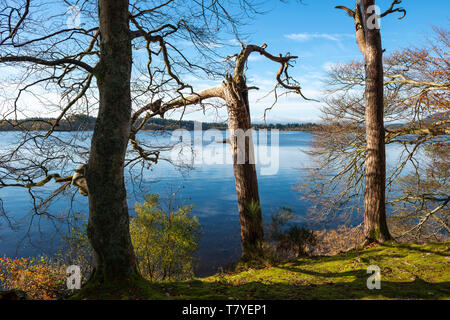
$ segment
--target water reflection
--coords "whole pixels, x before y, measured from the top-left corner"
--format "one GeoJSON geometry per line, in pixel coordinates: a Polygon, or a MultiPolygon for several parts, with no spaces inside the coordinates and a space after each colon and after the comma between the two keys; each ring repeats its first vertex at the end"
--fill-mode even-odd
{"type": "MultiPolygon", "coordinates": [[[[209,139],[204,144],[203,155],[209,161],[195,162],[192,170],[186,169],[180,171],[169,162],[161,161],[150,170],[143,170],[142,182],[139,186],[134,184],[127,172],[127,186],[129,197],[130,214],[132,214],[135,201],[142,201],[146,193],[161,193],[162,198],[168,193],[179,190],[179,196],[188,204],[194,204],[193,214],[197,216],[202,226],[203,235],[198,252],[200,261],[197,275],[207,275],[216,272],[218,267],[237,259],[240,254],[239,222],[233,172],[230,158],[223,164],[216,163],[207,157],[215,157],[219,152],[223,152],[229,157],[228,145],[209,139]]],[[[4,206],[9,215],[21,229],[12,231],[4,222],[0,228],[0,255],[13,256],[30,256],[40,254],[53,254],[58,247],[61,235],[68,231],[68,226],[64,223],[67,213],[70,209],[84,213],[88,212],[87,198],[77,194],[71,204],[69,195],[54,203],[48,211],[55,217],[51,219],[31,215],[31,200],[27,190],[20,188],[2,188],[0,192],[0,197],[4,202],[4,206]]],[[[263,211],[263,217],[268,218],[272,212],[283,206],[292,208],[298,216],[304,215],[309,204],[299,199],[299,193],[293,189],[305,173],[304,169],[311,165],[308,156],[304,153],[308,148],[312,137],[310,133],[298,132],[279,132],[278,167],[276,174],[260,175],[261,166],[257,163],[261,204],[263,211]]],[[[166,146],[172,143],[170,135],[163,135],[153,132],[140,132],[137,139],[155,145],[166,146]]],[[[0,149],[6,147],[15,140],[15,132],[4,132],[0,141],[0,149]]],[[[398,159],[400,150],[391,148],[388,154],[388,164],[398,159]]],[[[49,183],[40,191],[49,194],[60,186],[55,183],[49,183]]],[[[71,139],[74,133],[56,133],[60,139],[71,139]]],[[[162,154],[162,158],[170,158],[169,150],[162,154]]],[[[79,142],[88,148],[89,139],[79,142]]],[[[141,174],[140,168],[133,168],[134,173],[141,174]]],[[[255,143],[258,147],[258,138],[254,137],[255,143]]],[[[193,157],[186,157],[187,162],[193,157]]]]}

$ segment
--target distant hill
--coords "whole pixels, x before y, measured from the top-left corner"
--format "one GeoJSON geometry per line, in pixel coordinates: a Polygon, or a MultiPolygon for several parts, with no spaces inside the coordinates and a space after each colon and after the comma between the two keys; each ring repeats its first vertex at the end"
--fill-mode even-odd
{"type": "MultiPolygon", "coordinates": [[[[441,112],[435,113],[426,117],[426,118],[421,121],[414,124],[414,127],[424,127],[422,128],[432,127],[437,125],[438,128],[446,128],[448,129],[450,127],[450,123],[441,123],[444,121],[449,121],[450,119],[450,111],[446,111],[448,112],[441,112]]],[[[412,126],[411,123],[407,122],[408,123],[394,123],[386,125],[386,129],[392,130],[404,128],[408,128],[412,126]]]]}
{"type": "MultiPolygon", "coordinates": [[[[429,116],[425,119],[424,120],[425,123],[430,124],[431,124],[442,121],[446,121],[450,120],[450,111],[445,111],[447,112],[439,112],[429,116]]],[[[448,127],[450,125],[448,124],[444,125],[448,127]]]]}
{"type": "MultiPolygon", "coordinates": [[[[28,118],[21,120],[4,120],[0,122],[0,131],[38,130],[46,131],[50,129],[55,120],[54,118],[28,118]]],[[[54,131],[88,131],[94,129],[96,118],[94,117],[82,115],[73,115],[61,121],[54,131]]],[[[179,120],[156,118],[151,118],[144,126],[142,130],[154,131],[159,130],[172,130],[179,129],[194,130],[195,121],[179,120]]],[[[271,123],[265,124],[258,123],[251,126],[255,129],[276,129],[284,131],[312,131],[317,130],[319,126],[314,123],[298,123],[276,124],[271,123]]],[[[203,122],[202,125],[203,130],[211,129],[226,130],[228,125],[224,122],[220,123],[207,122],[203,122]]]]}

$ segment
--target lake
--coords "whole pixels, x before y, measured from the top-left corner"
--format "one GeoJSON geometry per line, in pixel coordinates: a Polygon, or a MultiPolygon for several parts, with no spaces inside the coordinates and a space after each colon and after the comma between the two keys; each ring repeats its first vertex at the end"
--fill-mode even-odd
{"type": "MultiPolygon", "coordinates": [[[[176,191],[179,199],[187,204],[195,204],[192,214],[198,217],[203,233],[198,252],[199,264],[195,275],[203,276],[215,273],[220,267],[238,259],[240,255],[240,230],[233,171],[228,144],[219,143],[225,136],[224,132],[207,133],[202,137],[201,150],[192,150],[188,144],[181,143],[174,150],[163,152],[162,158],[170,159],[172,163],[163,160],[141,173],[140,168],[129,169],[138,177],[142,179],[142,183],[132,182],[127,168],[127,186],[130,214],[134,213],[133,208],[135,201],[142,201],[146,193],[161,193],[162,198],[176,191]],[[189,162],[193,167],[180,169],[179,164],[189,162]]],[[[267,141],[262,133],[254,135],[256,150],[259,189],[264,221],[268,221],[272,213],[283,207],[290,207],[299,218],[306,213],[309,204],[300,198],[300,193],[294,189],[306,173],[305,168],[311,166],[310,159],[306,154],[313,135],[306,132],[281,132],[268,136],[267,141]]],[[[41,254],[51,255],[56,251],[63,235],[68,230],[63,218],[70,209],[84,213],[88,213],[87,198],[77,193],[71,203],[69,195],[59,199],[52,204],[48,211],[54,215],[53,219],[32,215],[32,205],[31,198],[26,189],[14,187],[0,189],[0,198],[8,215],[13,219],[17,228],[11,230],[5,220],[0,221],[0,255],[13,256],[35,256],[41,254]]],[[[163,135],[153,132],[140,132],[137,140],[163,146],[178,141],[190,142],[196,139],[191,131],[174,136],[163,135]]],[[[1,132],[0,149],[5,147],[14,140],[14,132],[1,132]]],[[[60,184],[49,183],[42,190],[49,193],[56,189],[60,184]]],[[[75,133],[59,132],[57,137],[69,139],[75,133]]],[[[85,140],[85,145],[89,146],[89,140],[85,140]]],[[[395,158],[390,151],[389,156],[395,158]]]]}

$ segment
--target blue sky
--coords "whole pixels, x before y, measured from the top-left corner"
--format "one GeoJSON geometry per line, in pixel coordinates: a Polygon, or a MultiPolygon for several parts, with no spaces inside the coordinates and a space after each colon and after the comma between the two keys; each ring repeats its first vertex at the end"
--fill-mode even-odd
{"type": "MultiPolygon", "coordinates": [[[[250,23],[241,29],[247,36],[248,43],[257,44],[268,43],[268,51],[275,54],[288,52],[300,57],[291,74],[300,80],[305,94],[309,97],[320,100],[327,68],[333,63],[349,61],[362,58],[355,41],[353,20],[341,10],[333,9],[337,5],[343,5],[353,8],[356,0],[303,0],[304,6],[297,1],[283,2],[272,0],[261,5],[266,14],[255,16],[250,23]]],[[[387,54],[401,48],[424,44],[426,36],[432,35],[432,26],[449,28],[450,1],[446,0],[423,1],[419,0],[404,0],[402,5],[407,11],[406,17],[400,21],[395,13],[384,18],[381,24],[383,46],[387,54]]],[[[274,86],[274,76],[279,66],[256,56],[249,61],[248,79],[250,83],[261,88],[260,92],[251,94],[250,98],[252,117],[252,121],[262,121],[265,107],[271,106],[272,98],[257,100],[274,86]]],[[[278,105],[267,115],[267,121],[279,122],[315,121],[319,120],[321,103],[302,101],[298,96],[293,95],[280,99],[278,105]]],[[[223,110],[218,113],[211,112],[204,115],[197,112],[187,114],[185,118],[205,121],[224,120],[226,115],[223,110]]],[[[376,0],[383,12],[391,4],[391,0],[376,0]]]]}
{"type": "MultiPolygon", "coordinates": [[[[337,5],[344,5],[353,8],[356,0],[302,0],[303,4],[296,0],[276,1],[251,0],[262,4],[257,8],[265,13],[253,15],[239,31],[245,36],[245,42],[258,45],[267,44],[267,51],[273,54],[288,53],[300,57],[291,72],[291,76],[299,80],[306,96],[321,101],[328,67],[339,62],[343,63],[362,58],[355,41],[353,20],[342,11],[333,8],[337,5]]],[[[432,25],[447,29],[449,25],[450,0],[403,0],[402,6],[408,11],[405,19],[397,20],[398,14],[389,15],[382,20],[381,27],[383,46],[387,54],[397,49],[424,44],[426,37],[432,35],[432,25]]],[[[260,87],[260,91],[251,91],[250,98],[252,122],[263,122],[264,110],[272,105],[274,100],[273,95],[266,96],[275,87],[275,74],[280,66],[256,54],[249,58],[247,75],[248,85],[260,87]]],[[[315,122],[319,120],[323,102],[304,101],[298,95],[280,96],[276,106],[267,113],[266,122],[315,122]]],[[[226,121],[227,117],[225,108],[218,109],[212,108],[203,113],[190,108],[184,114],[185,120],[212,121],[226,121]]],[[[43,115],[41,104],[59,100],[54,94],[46,92],[45,98],[49,101],[24,100],[25,109],[38,114],[29,114],[25,116],[58,116],[59,108],[45,108],[49,111],[43,115]]],[[[187,76],[183,81],[192,84],[197,91],[219,83],[187,76]]],[[[234,53],[240,51],[240,45],[229,35],[225,35],[226,45],[217,49],[221,52],[234,53]]],[[[382,11],[390,6],[392,0],[376,0],[382,11]]],[[[181,112],[176,111],[167,116],[176,119],[180,118],[181,112]]],[[[6,73],[14,71],[7,66],[2,66],[6,73]]],[[[65,13],[66,7],[62,7],[61,12],[65,13]]],[[[0,87],[0,91],[8,89],[0,87]]],[[[189,45],[185,48],[189,51],[189,45]]]]}

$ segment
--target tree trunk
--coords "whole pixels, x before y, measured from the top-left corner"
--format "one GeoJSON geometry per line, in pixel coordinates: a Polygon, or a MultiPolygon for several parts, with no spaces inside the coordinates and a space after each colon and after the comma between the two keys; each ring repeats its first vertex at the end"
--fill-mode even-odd
{"type": "MultiPolygon", "coordinates": [[[[190,97],[181,99],[164,106],[163,111],[192,104],[196,104],[208,98],[217,97],[225,100],[228,114],[228,127],[230,134],[236,189],[238,201],[238,209],[240,218],[242,255],[241,260],[245,261],[254,260],[259,263],[264,254],[263,249],[264,236],[256,170],[254,158],[254,150],[250,128],[251,124],[248,96],[248,91],[244,74],[247,61],[250,54],[256,52],[275,62],[280,63],[281,67],[276,75],[277,83],[286,89],[293,90],[302,95],[300,86],[293,86],[283,80],[282,75],[289,79],[287,69],[292,58],[296,60],[297,56],[283,55],[273,56],[265,51],[266,45],[259,46],[251,45],[243,46],[241,52],[228,58],[236,57],[235,68],[232,76],[227,74],[226,79],[221,86],[213,87],[202,91],[190,97]]],[[[137,116],[146,110],[142,109],[137,112],[137,116]]]]}
{"type": "MultiPolygon", "coordinates": [[[[383,90],[384,86],[383,71],[382,50],[380,30],[377,28],[366,28],[365,40],[366,38],[364,57],[365,61],[366,79],[366,87],[365,91],[366,101],[365,119],[366,123],[366,134],[367,152],[365,162],[365,183],[364,206],[364,213],[365,235],[367,243],[376,242],[383,242],[391,239],[386,220],[385,187],[386,164],[385,151],[384,108],[384,101],[383,90]]],[[[374,0],[363,0],[363,8],[367,8],[374,4],[374,0]]]]}
{"type": "Polygon", "coordinates": [[[91,278],[102,283],[111,280],[118,281],[127,279],[137,272],[136,262],[129,231],[129,219],[124,178],[124,162],[130,131],[131,105],[130,82],[132,60],[131,41],[128,20],[128,1],[124,0],[111,1],[107,0],[99,0],[99,18],[101,38],[100,52],[101,56],[99,65],[95,70],[99,92],[99,111],[92,138],[90,156],[86,172],[89,195],[89,212],[88,235],[95,253],[95,269],[91,278]]]}
{"type": "Polygon", "coordinates": [[[224,97],[227,105],[228,117],[228,129],[229,129],[235,179],[241,230],[242,260],[246,261],[256,259],[262,256],[262,245],[264,240],[262,218],[259,196],[256,170],[254,158],[254,150],[250,128],[251,124],[247,88],[243,76],[239,76],[235,79],[229,76],[224,84],[224,97]]]}

